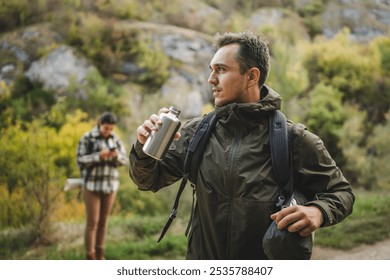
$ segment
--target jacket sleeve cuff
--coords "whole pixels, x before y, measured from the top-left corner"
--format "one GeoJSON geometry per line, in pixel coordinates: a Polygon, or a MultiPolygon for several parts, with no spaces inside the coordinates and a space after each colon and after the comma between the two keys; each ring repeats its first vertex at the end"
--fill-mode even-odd
{"type": "Polygon", "coordinates": [[[325,202],[318,200],[314,200],[316,201],[311,201],[305,204],[305,206],[314,206],[318,208],[322,213],[323,217],[323,221],[321,227],[324,227],[333,225],[334,223],[332,214],[329,208],[325,202]]]}
{"type": "Polygon", "coordinates": [[[153,159],[147,155],[147,154],[143,152],[142,147],[143,149],[143,145],[137,140],[135,144],[133,146],[131,152],[137,159],[138,160],[149,159],[147,158],[153,159]]]}

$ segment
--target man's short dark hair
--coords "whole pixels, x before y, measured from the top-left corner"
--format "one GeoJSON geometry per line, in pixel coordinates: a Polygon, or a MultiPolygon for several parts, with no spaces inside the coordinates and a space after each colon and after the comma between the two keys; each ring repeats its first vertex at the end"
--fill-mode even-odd
{"type": "Polygon", "coordinates": [[[243,74],[249,69],[253,67],[257,67],[260,71],[259,88],[263,86],[268,77],[269,72],[270,68],[270,58],[268,45],[266,41],[260,38],[249,31],[237,33],[232,33],[228,32],[223,34],[217,34],[215,40],[214,47],[216,51],[220,48],[227,45],[233,44],[237,44],[240,46],[239,51],[236,57],[239,63],[240,67],[240,73],[243,74]]]}
{"type": "Polygon", "coordinates": [[[99,119],[99,124],[116,124],[117,120],[116,115],[114,113],[110,112],[106,112],[102,114],[99,119]]]}

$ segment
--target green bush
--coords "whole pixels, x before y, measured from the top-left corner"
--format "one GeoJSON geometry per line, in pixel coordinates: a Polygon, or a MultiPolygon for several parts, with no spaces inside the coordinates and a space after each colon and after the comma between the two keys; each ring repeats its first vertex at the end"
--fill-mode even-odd
{"type": "Polygon", "coordinates": [[[126,215],[155,215],[164,211],[169,211],[164,206],[162,201],[158,199],[156,195],[150,192],[143,192],[138,190],[136,186],[132,185],[129,181],[131,181],[127,174],[126,170],[122,170],[122,173],[126,173],[127,181],[125,184],[121,183],[121,188],[117,196],[117,201],[120,206],[120,212],[126,215]]]}
{"type": "Polygon", "coordinates": [[[302,58],[306,48],[303,44],[298,42],[292,43],[280,40],[276,40],[273,46],[271,46],[273,50],[272,55],[273,55],[272,60],[271,70],[267,84],[280,93],[283,99],[282,105],[284,110],[288,110],[287,102],[295,96],[301,96],[306,90],[309,84],[307,71],[302,63],[302,58]]]}
{"type": "Polygon", "coordinates": [[[385,75],[389,76],[390,72],[390,38],[388,37],[380,37],[373,41],[373,48],[375,48],[379,50],[380,54],[380,65],[384,75],[385,75]]]}
{"type": "Polygon", "coordinates": [[[4,230],[0,231],[0,259],[5,260],[20,260],[22,257],[29,249],[34,243],[32,236],[28,228],[24,228],[17,230],[4,230]]]}
{"type": "Polygon", "coordinates": [[[169,73],[170,59],[160,50],[160,46],[156,43],[153,43],[150,38],[139,33],[134,35],[133,40],[128,44],[129,48],[127,51],[125,48],[123,58],[134,58],[134,60],[137,64],[143,70],[140,74],[135,76],[135,81],[144,84],[148,85],[151,91],[160,87],[164,84],[169,77],[169,73]]]}
{"type": "Polygon", "coordinates": [[[31,121],[35,118],[47,112],[56,102],[55,96],[53,92],[48,90],[43,89],[42,84],[34,84],[29,81],[26,77],[19,76],[12,87],[11,100],[12,98],[11,105],[14,117],[13,118],[14,120],[31,121]]]}
{"type": "Polygon", "coordinates": [[[58,106],[58,110],[64,110],[64,114],[67,112],[79,109],[87,113],[92,118],[96,119],[102,112],[111,111],[115,113],[119,116],[125,116],[130,113],[125,106],[123,88],[109,80],[106,79],[101,76],[98,71],[94,70],[88,74],[85,83],[80,85],[73,80],[67,90],[67,96],[59,101],[64,104],[58,106]]]}
{"type": "Polygon", "coordinates": [[[120,19],[130,19],[137,18],[139,14],[138,15],[139,7],[140,5],[138,1],[134,0],[118,0],[114,1],[106,1],[95,4],[99,12],[100,11],[120,19]]]}
{"type": "Polygon", "coordinates": [[[13,0],[15,1],[0,0],[0,32],[3,32],[21,25],[25,22],[25,18],[28,14],[28,8],[29,0],[13,0]]]}
{"type": "Polygon", "coordinates": [[[305,65],[308,70],[311,84],[314,85],[320,82],[324,82],[326,84],[330,84],[344,93],[346,99],[358,102],[362,91],[371,89],[373,81],[372,79],[376,69],[377,63],[370,56],[364,55],[364,48],[357,44],[352,43],[349,38],[349,32],[345,32],[337,35],[334,39],[327,41],[320,41],[315,43],[305,59],[305,65]]]}
{"type": "Polygon", "coordinates": [[[376,188],[384,190],[390,190],[390,147],[389,143],[390,133],[390,123],[388,120],[384,125],[380,124],[376,126],[373,131],[372,135],[370,135],[367,141],[367,165],[371,166],[370,170],[371,172],[371,182],[367,182],[376,188]]]}
{"type": "Polygon", "coordinates": [[[389,190],[390,178],[388,170],[390,170],[389,159],[390,152],[388,143],[389,141],[390,124],[387,120],[384,124],[378,124],[374,126],[369,125],[366,119],[366,113],[360,111],[354,106],[344,106],[345,113],[348,117],[345,122],[340,134],[339,146],[343,153],[345,160],[345,169],[347,177],[352,183],[370,190],[389,190]]]}
{"type": "Polygon", "coordinates": [[[169,58],[162,52],[157,44],[153,43],[151,39],[143,34],[142,32],[124,24],[113,24],[114,22],[97,16],[93,14],[87,14],[79,13],[71,19],[70,23],[64,25],[66,26],[64,32],[68,42],[83,52],[93,63],[105,77],[114,77],[116,73],[121,73],[121,63],[128,62],[134,63],[139,67],[140,73],[125,78],[138,83],[147,84],[149,88],[153,89],[158,88],[168,79],[170,62],[169,58]]]}
{"type": "Polygon", "coordinates": [[[342,153],[338,147],[339,135],[346,116],[344,113],[344,109],[341,102],[342,98],[342,93],[331,86],[327,86],[320,82],[309,94],[308,107],[306,110],[306,114],[304,122],[310,130],[321,137],[330,153],[339,165],[342,163],[342,153]]]}
{"type": "Polygon", "coordinates": [[[19,27],[46,21],[50,17],[50,13],[57,10],[63,10],[61,9],[66,6],[60,2],[71,2],[68,0],[64,0],[60,1],[56,0],[16,0],[10,1],[4,0],[0,0],[0,32],[10,31],[19,27]]]}
{"type": "Polygon", "coordinates": [[[57,136],[53,129],[43,127],[41,121],[35,121],[29,124],[24,124],[25,130],[17,124],[2,131],[0,138],[1,143],[9,143],[6,145],[1,145],[0,152],[0,165],[2,172],[0,178],[2,182],[6,183],[9,198],[15,197],[14,202],[20,202],[16,204],[9,205],[8,212],[12,219],[17,217],[18,221],[11,220],[12,224],[8,224],[10,220],[2,221],[0,223],[7,226],[11,226],[16,223],[19,225],[27,225],[26,222],[32,227],[34,239],[38,241],[44,240],[50,235],[51,225],[51,218],[56,205],[55,201],[60,191],[58,187],[64,180],[64,170],[60,167],[55,165],[56,153],[56,149],[53,145],[53,139],[57,136]],[[20,209],[26,208],[29,210],[21,213],[20,209]]]}
{"type": "Polygon", "coordinates": [[[313,44],[311,49],[307,53],[304,64],[309,74],[310,88],[321,82],[327,85],[330,85],[343,93],[343,102],[347,102],[359,104],[360,108],[368,112],[369,121],[373,123],[382,122],[386,119],[385,115],[389,108],[390,100],[389,88],[390,84],[386,75],[382,74],[381,67],[381,61],[386,61],[386,54],[385,47],[382,48],[382,56],[378,54],[377,45],[368,46],[356,43],[351,41],[348,30],[345,30],[331,40],[318,41],[313,44]]]}
{"type": "Polygon", "coordinates": [[[319,229],[316,233],[315,243],[318,245],[332,247],[342,249],[350,249],[361,244],[371,244],[389,238],[390,226],[388,222],[390,210],[390,205],[388,202],[390,198],[390,194],[387,192],[368,192],[355,190],[356,200],[353,212],[346,220],[337,225],[331,227],[319,229]]]}
{"type": "Polygon", "coordinates": [[[347,117],[340,132],[340,136],[338,144],[343,153],[345,160],[345,162],[343,170],[347,178],[355,185],[362,186],[366,188],[373,188],[376,186],[371,183],[372,178],[370,169],[372,167],[366,163],[366,153],[367,153],[365,145],[366,141],[367,121],[367,113],[359,110],[359,108],[355,105],[344,104],[344,111],[347,117]]]}
{"type": "Polygon", "coordinates": [[[324,9],[324,2],[327,0],[313,0],[309,1],[305,1],[307,2],[300,5],[295,8],[299,14],[303,17],[308,17],[322,13],[324,9]]]}
{"type": "Polygon", "coordinates": [[[12,124],[13,112],[12,113],[11,102],[12,102],[11,97],[11,91],[10,87],[9,87],[3,83],[0,82],[0,131],[5,128],[12,124]]]}
{"type": "Polygon", "coordinates": [[[50,236],[54,217],[62,219],[65,217],[58,216],[58,209],[62,207],[68,207],[66,201],[64,201],[62,189],[66,177],[76,177],[79,173],[76,164],[76,148],[79,140],[84,133],[93,126],[89,123],[82,120],[86,115],[78,111],[65,117],[67,123],[57,130],[43,125],[44,121],[38,120],[20,125],[18,121],[15,125],[1,130],[0,141],[8,145],[0,145],[0,179],[1,183],[0,188],[0,226],[4,228],[27,226],[31,227],[31,233],[37,241],[47,240],[50,236]]]}

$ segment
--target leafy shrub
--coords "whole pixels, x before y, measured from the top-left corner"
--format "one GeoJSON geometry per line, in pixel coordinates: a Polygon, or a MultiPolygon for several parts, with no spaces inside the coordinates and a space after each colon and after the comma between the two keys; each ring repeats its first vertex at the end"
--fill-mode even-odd
{"type": "Polygon", "coordinates": [[[168,57],[160,50],[158,45],[154,44],[147,38],[139,38],[139,40],[135,40],[132,45],[129,51],[131,55],[135,56],[135,60],[140,67],[146,69],[139,77],[138,80],[140,83],[147,84],[153,88],[158,88],[165,83],[169,76],[169,72],[168,70],[170,62],[168,57]]]}
{"type": "Polygon", "coordinates": [[[384,75],[387,75],[387,78],[390,73],[390,38],[388,37],[378,37],[372,44],[374,49],[378,49],[380,53],[380,65],[384,75]]]}
{"type": "Polygon", "coordinates": [[[369,121],[373,123],[382,122],[385,120],[385,114],[389,108],[390,98],[389,89],[390,83],[385,82],[387,78],[381,75],[380,62],[380,57],[372,46],[370,49],[363,45],[352,42],[349,37],[349,31],[345,30],[333,39],[328,41],[317,41],[307,53],[304,64],[308,71],[310,84],[313,87],[320,82],[330,85],[343,93],[343,102],[349,102],[359,104],[360,108],[368,112],[369,121]]]}
{"type": "Polygon", "coordinates": [[[60,104],[56,107],[64,116],[67,112],[71,112],[79,109],[87,113],[89,117],[96,119],[102,112],[111,111],[115,113],[119,116],[128,115],[129,113],[123,101],[124,92],[121,86],[115,84],[111,81],[103,78],[97,71],[91,71],[87,77],[86,82],[81,85],[73,81],[67,89],[67,96],[59,100],[60,104]]]}
{"type": "Polygon", "coordinates": [[[346,160],[345,167],[347,178],[351,180],[354,185],[361,186],[369,190],[378,190],[376,189],[388,190],[390,182],[389,167],[389,158],[390,152],[388,143],[389,139],[390,125],[388,121],[384,124],[379,124],[371,128],[367,128],[366,114],[359,111],[356,107],[350,106],[345,106],[345,112],[348,116],[341,131],[339,144],[344,156],[346,160]]]}
{"type": "Polygon", "coordinates": [[[28,0],[16,0],[14,1],[0,0],[0,32],[6,31],[22,24],[25,22],[25,17],[28,13],[28,0]]]}
{"type": "Polygon", "coordinates": [[[390,123],[388,120],[384,125],[380,124],[375,127],[372,134],[369,137],[367,141],[367,160],[366,164],[370,166],[371,176],[372,180],[366,183],[377,188],[386,190],[390,190],[390,148],[389,143],[390,127],[390,123]]]}
{"type": "Polygon", "coordinates": [[[322,15],[320,14],[318,15],[316,15],[308,17],[304,17],[303,22],[307,29],[307,31],[310,37],[313,38],[318,35],[322,34],[323,29],[322,26],[322,15]]]}
{"type": "Polygon", "coordinates": [[[316,235],[315,244],[342,249],[350,249],[360,244],[371,244],[389,238],[390,226],[387,222],[390,211],[390,207],[388,201],[390,197],[389,192],[369,192],[360,190],[355,192],[356,198],[353,214],[341,223],[332,227],[322,228],[317,231],[316,235]]]}
{"type": "Polygon", "coordinates": [[[25,121],[32,121],[34,117],[36,117],[46,112],[55,104],[56,100],[52,91],[47,90],[43,89],[41,84],[33,84],[26,78],[22,76],[19,76],[14,85],[12,89],[11,98],[12,107],[14,115],[14,119],[25,121]]]}
{"type": "Polygon", "coordinates": [[[344,170],[346,176],[351,182],[354,185],[362,186],[368,188],[374,187],[371,183],[372,179],[371,175],[370,166],[367,162],[366,153],[367,153],[365,145],[366,141],[366,134],[367,116],[366,112],[360,111],[356,105],[350,105],[346,104],[344,107],[344,112],[347,117],[340,132],[340,136],[338,144],[343,153],[344,159],[345,159],[344,170]]]}
{"type": "Polygon", "coordinates": [[[376,63],[372,58],[362,54],[364,49],[358,45],[351,42],[349,38],[349,32],[345,32],[337,35],[334,39],[327,41],[320,41],[312,45],[311,51],[309,51],[305,60],[305,65],[308,70],[311,84],[316,84],[322,82],[329,84],[343,92],[348,100],[352,100],[359,102],[360,95],[364,89],[372,89],[372,73],[375,73],[376,63]]]}
{"type": "Polygon", "coordinates": [[[129,26],[119,24],[115,25],[113,21],[101,18],[92,14],[77,14],[67,26],[67,30],[63,31],[69,43],[82,51],[94,64],[105,77],[115,76],[116,73],[121,73],[121,68],[123,63],[135,63],[139,69],[138,73],[132,73],[126,78],[135,82],[149,85],[147,87],[158,88],[166,81],[169,76],[168,68],[170,64],[169,58],[161,51],[159,46],[141,32],[129,26]]]}
{"type": "Polygon", "coordinates": [[[20,188],[15,189],[10,191],[10,186],[4,185],[0,185],[0,227],[4,228],[11,227],[19,227],[25,225],[29,223],[30,219],[29,206],[25,203],[26,195],[24,189],[20,188]]]}
{"type": "Polygon", "coordinates": [[[107,1],[101,2],[96,4],[97,9],[100,11],[120,19],[126,19],[137,18],[139,14],[138,15],[139,7],[140,5],[138,1],[134,0],[117,0],[115,1],[107,1]]]}
{"type": "Polygon", "coordinates": [[[36,240],[44,240],[50,233],[51,216],[56,205],[55,200],[59,193],[58,187],[64,179],[63,169],[54,164],[56,156],[56,149],[53,145],[52,139],[56,137],[54,129],[43,127],[41,122],[35,121],[30,124],[24,124],[26,129],[22,129],[20,125],[16,125],[8,128],[1,133],[1,143],[9,143],[6,145],[2,145],[0,151],[0,165],[3,171],[1,175],[1,180],[7,184],[8,194],[11,198],[19,193],[22,198],[17,200],[21,203],[11,205],[13,208],[8,208],[10,215],[20,219],[11,223],[14,224],[20,224],[26,221],[32,226],[33,230],[32,234],[36,240]],[[21,209],[29,208],[21,217],[15,213],[20,211],[15,205],[21,206],[21,209]]]}
{"type": "MultiPolygon", "coordinates": [[[[47,18],[50,18],[50,13],[57,10],[62,10],[62,8],[68,5],[72,1],[66,0],[59,1],[57,0],[16,0],[10,1],[4,0],[0,0],[0,32],[8,31],[19,27],[37,23],[47,20],[47,18]],[[63,5],[61,2],[69,2],[63,5]]],[[[75,2],[80,0],[76,0],[75,2]]]]}
{"type": "Polygon", "coordinates": [[[12,115],[13,115],[11,107],[11,93],[10,95],[11,89],[4,83],[0,82],[0,130],[7,127],[7,126],[11,125],[12,121],[12,115]]]}
{"type": "Polygon", "coordinates": [[[35,241],[31,238],[32,236],[28,228],[24,228],[18,230],[12,229],[14,230],[2,230],[0,233],[0,259],[5,260],[20,260],[22,255],[27,251],[34,242],[35,241]]]}
{"type": "MultiPolygon", "coordinates": [[[[302,62],[302,58],[307,48],[303,43],[290,43],[281,40],[277,40],[273,43],[272,50],[273,60],[272,62],[270,75],[267,83],[284,97],[282,105],[286,105],[288,101],[295,96],[300,96],[305,92],[309,85],[308,74],[302,62]]],[[[287,105],[285,110],[288,110],[287,105]]]]}
{"type": "Polygon", "coordinates": [[[31,226],[33,235],[39,240],[47,239],[50,234],[52,222],[54,217],[58,220],[69,220],[71,213],[76,219],[85,213],[82,204],[77,202],[76,194],[65,194],[61,191],[67,177],[74,177],[79,175],[76,163],[76,148],[82,135],[92,127],[90,122],[83,121],[86,117],[85,113],[78,111],[71,115],[65,115],[66,123],[57,131],[53,128],[44,126],[42,120],[35,120],[30,123],[24,123],[22,127],[17,121],[15,125],[2,130],[0,141],[8,144],[0,146],[0,166],[1,170],[0,179],[4,184],[0,186],[2,214],[0,216],[0,225],[7,227],[31,226]]]}
{"type": "MultiPolygon", "coordinates": [[[[156,196],[150,193],[143,192],[138,190],[135,186],[131,186],[127,183],[128,184],[121,184],[121,188],[117,195],[117,201],[120,206],[120,212],[126,215],[138,214],[143,215],[155,215],[161,212],[164,208],[161,200],[158,200],[156,196]]],[[[128,177],[127,173],[125,177],[128,177]]]]}
{"type": "Polygon", "coordinates": [[[346,116],[345,116],[343,107],[341,102],[342,98],[342,93],[330,86],[319,83],[309,94],[308,110],[307,108],[304,122],[310,130],[319,135],[324,142],[327,148],[338,164],[342,164],[342,154],[338,147],[339,135],[346,116]]]}

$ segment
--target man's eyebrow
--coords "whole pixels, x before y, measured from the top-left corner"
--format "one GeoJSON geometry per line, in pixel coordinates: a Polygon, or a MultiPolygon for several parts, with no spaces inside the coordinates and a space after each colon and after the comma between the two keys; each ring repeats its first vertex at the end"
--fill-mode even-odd
{"type": "Polygon", "coordinates": [[[211,69],[214,67],[222,67],[227,68],[228,66],[224,64],[220,63],[215,63],[217,64],[210,64],[209,67],[211,69]]]}

